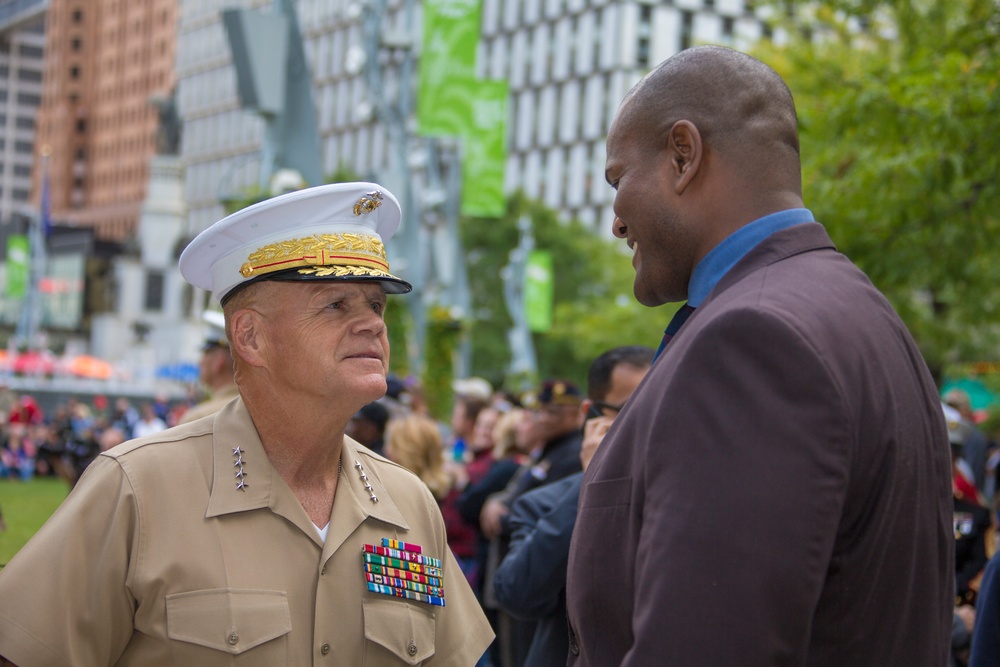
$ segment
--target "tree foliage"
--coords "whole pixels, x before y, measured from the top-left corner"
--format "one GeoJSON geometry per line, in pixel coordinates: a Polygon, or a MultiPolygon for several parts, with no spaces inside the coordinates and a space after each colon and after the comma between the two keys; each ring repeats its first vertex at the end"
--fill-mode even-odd
{"type": "Polygon", "coordinates": [[[662,331],[676,307],[672,305],[651,309],[641,306],[634,298],[632,288],[634,273],[623,243],[606,239],[579,221],[561,221],[555,212],[517,194],[509,200],[506,216],[499,219],[464,218],[460,223],[473,301],[473,314],[466,328],[472,344],[472,372],[489,379],[496,385],[504,384],[510,359],[507,332],[512,324],[504,302],[501,269],[508,264],[510,251],[518,244],[517,220],[523,215],[530,217],[536,248],[552,251],[554,280],[553,329],[533,336],[540,377],[567,377],[583,386],[590,361],[600,353],[614,346],[629,344],[657,345],[662,331]]]}
{"type": "Polygon", "coordinates": [[[763,45],[755,53],[778,70],[789,84],[798,105],[806,203],[827,228],[839,249],[854,260],[887,296],[915,336],[930,367],[938,375],[951,364],[978,359],[996,359],[1000,350],[1000,289],[1000,197],[998,135],[1000,125],[1000,17],[994,0],[830,0],[819,3],[798,3],[785,26],[792,38],[781,46],[763,45]]]}

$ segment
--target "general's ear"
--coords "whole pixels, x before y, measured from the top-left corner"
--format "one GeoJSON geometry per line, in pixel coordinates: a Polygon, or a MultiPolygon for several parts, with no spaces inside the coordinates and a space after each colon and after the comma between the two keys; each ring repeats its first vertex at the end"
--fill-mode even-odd
{"type": "Polygon", "coordinates": [[[692,181],[700,167],[703,154],[703,145],[700,133],[694,124],[686,120],[679,120],[671,128],[668,135],[668,150],[675,191],[678,195],[682,194],[692,181]]]}
{"type": "Polygon", "coordinates": [[[232,335],[231,350],[234,358],[239,358],[252,366],[263,366],[265,359],[264,351],[266,344],[266,338],[263,326],[263,320],[258,312],[250,308],[244,308],[233,313],[231,328],[232,335]]]}

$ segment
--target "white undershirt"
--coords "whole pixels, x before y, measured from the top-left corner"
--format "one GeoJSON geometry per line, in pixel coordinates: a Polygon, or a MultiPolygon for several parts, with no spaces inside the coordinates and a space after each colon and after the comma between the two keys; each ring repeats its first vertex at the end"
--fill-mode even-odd
{"type": "Polygon", "coordinates": [[[322,529],[317,524],[313,524],[319,534],[319,535],[324,544],[328,534],[329,525],[329,521],[322,529]]]}

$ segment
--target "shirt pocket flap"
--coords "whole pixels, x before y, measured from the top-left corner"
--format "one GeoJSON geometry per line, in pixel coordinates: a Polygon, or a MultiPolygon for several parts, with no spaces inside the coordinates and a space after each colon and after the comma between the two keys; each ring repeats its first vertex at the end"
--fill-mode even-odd
{"type": "Polygon", "coordinates": [[[279,591],[232,589],[212,589],[170,595],[166,596],[167,634],[171,640],[182,641],[232,654],[239,654],[290,632],[291,622],[286,593],[279,591]]]}
{"type": "Polygon", "coordinates": [[[366,639],[383,647],[410,665],[417,665],[435,654],[435,619],[433,611],[422,609],[413,604],[396,599],[364,599],[364,623],[366,639]]]}

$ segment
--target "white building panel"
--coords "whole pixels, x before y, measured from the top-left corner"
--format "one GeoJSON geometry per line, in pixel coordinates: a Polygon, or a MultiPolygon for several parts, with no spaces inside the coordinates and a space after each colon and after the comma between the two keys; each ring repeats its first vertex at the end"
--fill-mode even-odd
{"type": "Polygon", "coordinates": [[[487,72],[487,77],[493,79],[507,79],[508,75],[507,68],[512,59],[509,56],[507,47],[509,39],[505,36],[498,36],[492,43],[489,52],[489,66],[487,72]]]}
{"type": "Polygon", "coordinates": [[[576,80],[565,82],[560,93],[562,98],[559,107],[559,141],[564,144],[569,144],[578,139],[578,135],[580,123],[580,83],[576,80]]]}
{"type": "Polygon", "coordinates": [[[327,173],[330,173],[339,169],[337,147],[339,140],[339,136],[335,134],[327,135],[323,140],[324,147],[322,159],[327,173]]]}
{"type": "Polygon", "coordinates": [[[576,26],[576,34],[573,38],[575,43],[574,60],[574,73],[584,77],[592,71],[594,60],[594,15],[591,11],[578,16],[576,26]]]}
{"type": "Polygon", "coordinates": [[[349,106],[348,87],[348,80],[339,80],[331,88],[335,91],[334,96],[333,123],[335,127],[342,127],[346,125],[348,121],[349,106]]]}
{"type": "Polygon", "coordinates": [[[570,59],[573,53],[574,45],[570,30],[571,26],[569,17],[565,17],[555,23],[554,32],[554,43],[551,50],[552,56],[552,69],[551,76],[552,80],[559,82],[566,80],[570,74],[570,59]]]}
{"type": "Polygon", "coordinates": [[[518,153],[510,152],[506,155],[504,175],[504,188],[505,192],[513,192],[520,187],[520,183],[523,173],[523,155],[518,153]]]}
{"type": "Polygon", "coordinates": [[[565,13],[563,0],[545,0],[545,18],[551,20],[559,18],[565,13]]]}
{"type": "Polygon", "coordinates": [[[615,117],[620,103],[630,86],[626,86],[626,76],[624,72],[620,71],[614,71],[607,76],[607,87],[605,100],[606,120],[605,134],[608,128],[615,117]]]}
{"type": "Polygon", "coordinates": [[[715,0],[716,10],[720,15],[736,17],[742,15],[746,4],[745,0],[715,0]]]}
{"type": "Polygon", "coordinates": [[[586,81],[586,85],[583,104],[582,139],[587,140],[592,140],[603,136],[606,131],[606,127],[604,111],[605,107],[604,99],[605,89],[604,75],[596,74],[589,77],[586,81]]]}
{"type": "Polygon", "coordinates": [[[590,171],[590,185],[588,193],[589,204],[603,204],[610,203],[613,199],[614,190],[608,185],[605,174],[606,166],[606,147],[604,141],[596,141],[590,147],[590,158],[588,162],[590,171]]]}
{"type": "Polygon", "coordinates": [[[740,50],[746,50],[750,48],[763,37],[763,33],[762,24],[758,21],[748,17],[744,17],[736,20],[734,28],[735,34],[733,47],[740,50]]]}
{"type": "Polygon", "coordinates": [[[619,52],[619,60],[615,63],[635,63],[637,56],[637,41],[639,37],[639,13],[637,5],[630,3],[618,6],[615,11],[616,15],[616,20],[619,26],[618,35],[614,40],[605,43],[616,45],[619,52]]]}
{"type": "Polygon", "coordinates": [[[528,34],[525,30],[514,33],[511,39],[511,46],[509,54],[509,65],[510,69],[507,76],[512,89],[518,89],[524,87],[526,84],[527,61],[529,60],[529,51],[528,34]]]}
{"type": "Polygon", "coordinates": [[[542,8],[542,0],[507,0],[515,4],[521,4],[523,13],[521,18],[522,24],[532,25],[538,23],[542,18],[541,12],[542,8]]]}
{"type": "Polygon", "coordinates": [[[693,44],[719,44],[725,41],[722,31],[722,21],[720,16],[708,14],[700,13],[695,15],[693,27],[693,44]]]}
{"type": "Polygon", "coordinates": [[[499,30],[501,18],[500,10],[501,0],[483,0],[481,4],[481,36],[488,37],[493,35],[499,30]]]}
{"type": "Polygon", "coordinates": [[[546,148],[552,145],[554,140],[554,125],[556,116],[557,96],[557,90],[552,86],[547,86],[540,91],[539,96],[539,102],[537,112],[537,123],[538,131],[536,137],[536,145],[542,148],[546,148]]]}
{"type": "Polygon", "coordinates": [[[541,151],[537,150],[532,150],[527,153],[525,160],[524,173],[524,178],[521,186],[526,196],[530,198],[537,198],[541,190],[542,170],[541,151]]]}
{"type": "Polygon", "coordinates": [[[610,5],[602,9],[600,19],[598,23],[599,33],[598,48],[600,69],[609,70],[617,67],[620,46],[619,39],[619,29],[618,14],[620,6],[610,5]]]}
{"type": "Polygon", "coordinates": [[[568,206],[575,208],[582,207],[585,203],[586,180],[588,161],[587,148],[586,144],[576,143],[569,148],[568,157],[568,170],[566,182],[566,202],[568,206]]]}
{"type": "Polygon", "coordinates": [[[560,147],[555,147],[547,151],[544,202],[550,208],[558,209],[563,199],[563,191],[565,160],[564,150],[560,147]]]}
{"type": "Polygon", "coordinates": [[[503,0],[502,4],[503,8],[503,28],[506,30],[513,30],[518,27],[519,13],[521,0],[503,0]]]}
{"type": "Polygon", "coordinates": [[[543,85],[549,79],[549,75],[551,38],[549,24],[539,24],[533,29],[531,59],[531,85],[543,85]]]}
{"type": "Polygon", "coordinates": [[[665,7],[654,10],[652,18],[652,31],[650,49],[650,67],[655,66],[680,50],[681,19],[680,14],[675,8],[665,7]]]}
{"type": "Polygon", "coordinates": [[[517,109],[515,117],[516,149],[520,151],[530,150],[535,144],[533,130],[538,119],[535,98],[535,90],[528,89],[516,94],[516,105],[517,109]]]}

